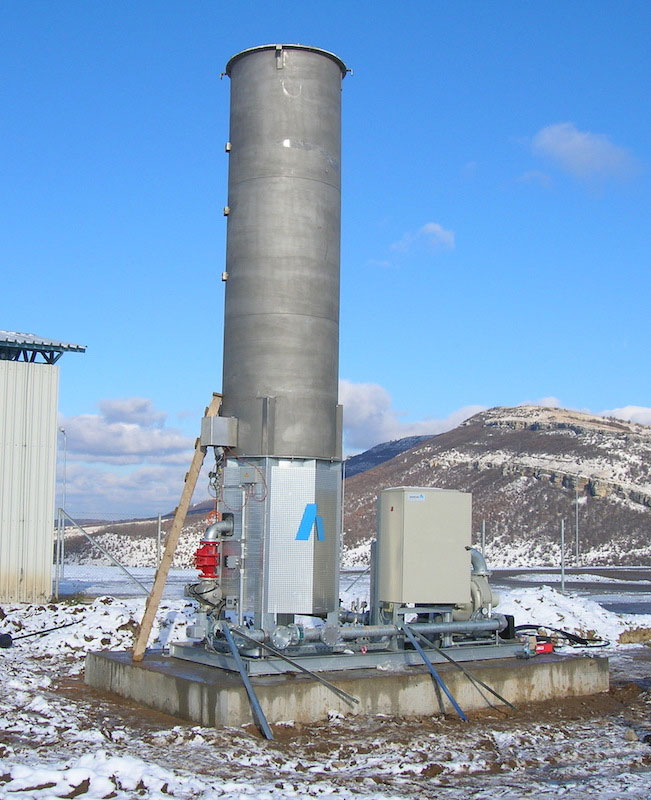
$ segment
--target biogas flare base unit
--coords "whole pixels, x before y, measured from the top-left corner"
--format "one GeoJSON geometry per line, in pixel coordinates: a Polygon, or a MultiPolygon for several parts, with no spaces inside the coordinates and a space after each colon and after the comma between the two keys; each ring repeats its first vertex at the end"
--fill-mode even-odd
{"type": "Polygon", "coordinates": [[[342,522],[342,412],[338,399],[341,107],[341,86],[347,70],[340,58],[316,47],[277,44],[251,48],[232,57],[225,70],[231,81],[230,137],[226,147],[229,163],[223,377],[223,403],[219,419],[202,424],[202,444],[215,450],[214,484],[220,518],[206,530],[196,556],[201,577],[186,590],[201,606],[190,636],[196,643],[171,645],[171,655],[243,672],[268,673],[307,669],[314,671],[420,662],[411,626],[432,646],[464,643],[462,658],[505,655],[499,635],[507,621],[473,604],[470,544],[470,496],[428,489],[392,490],[380,500],[382,525],[376,557],[377,597],[371,608],[340,610],[338,571],[342,522]],[[406,625],[416,602],[418,619],[406,625]]]}

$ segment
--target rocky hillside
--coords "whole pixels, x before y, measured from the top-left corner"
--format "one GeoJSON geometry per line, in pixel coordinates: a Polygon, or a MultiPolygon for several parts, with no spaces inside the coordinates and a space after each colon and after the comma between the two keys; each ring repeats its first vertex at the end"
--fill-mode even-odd
{"type": "Polygon", "coordinates": [[[359,473],[373,468],[384,462],[393,458],[405,451],[432,437],[422,436],[411,436],[377,445],[363,452],[347,458],[345,462],[345,476],[351,477],[359,473]]]}
{"type": "Polygon", "coordinates": [[[494,565],[558,564],[561,519],[565,519],[568,547],[574,543],[575,497],[579,499],[579,535],[583,564],[651,564],[651,427],[560,409],[522,406],[514,408],[494,408],[474,416],[453,430],[425,440],[387,462],[346,480],[345,509],[345,540],[346,562],[365,563],[375,527],[375,496],[384,487],[405,485],[450,488],[473,492],[474,530],[485,520],[488,557],[494,565]]]}

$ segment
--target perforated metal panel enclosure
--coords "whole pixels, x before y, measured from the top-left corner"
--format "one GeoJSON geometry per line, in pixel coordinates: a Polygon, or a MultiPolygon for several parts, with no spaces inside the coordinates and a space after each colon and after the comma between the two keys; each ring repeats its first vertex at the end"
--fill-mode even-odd
{"type": "Polygon", "coordinates": [[[274,623],[271,615],[286,614],[326,615],[338,608],[338,575],[341,505],[342,463],[319,460],[260,458],[243,460],[229,459],[225,468],[223,510],[234,515],[234,533],[225,546],[225,553],[239,557],[239,566],[235,568],[224,567],[222,573],[223,592],[229,600],[227,607],[242,619],[251,618],[259,625],[266,627],[274,623]]]}

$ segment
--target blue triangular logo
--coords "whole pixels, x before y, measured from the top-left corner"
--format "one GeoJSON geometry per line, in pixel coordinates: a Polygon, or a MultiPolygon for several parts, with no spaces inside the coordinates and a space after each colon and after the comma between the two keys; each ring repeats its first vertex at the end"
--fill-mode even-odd
{"type": "Polygon", "coordinates": [[[324,525],[322,518],[317,512],[317,504],[307,504],[304,511],[295,539],[303,541],[309,540],[315,523],[316,525],[317,541],[325,541],[324,525]]]}

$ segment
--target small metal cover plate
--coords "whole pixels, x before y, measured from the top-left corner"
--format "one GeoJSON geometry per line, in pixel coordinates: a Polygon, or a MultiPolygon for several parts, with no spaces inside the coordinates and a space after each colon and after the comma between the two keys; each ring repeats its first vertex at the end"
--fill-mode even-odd
{"type": "Polygon", "coordinates": [[[237,444],[237,419],[234,417],[225,417],[216,416],[212,417],[203,417],[201,425],[201,446],[212,446],[235,447],[237,444]]]}

